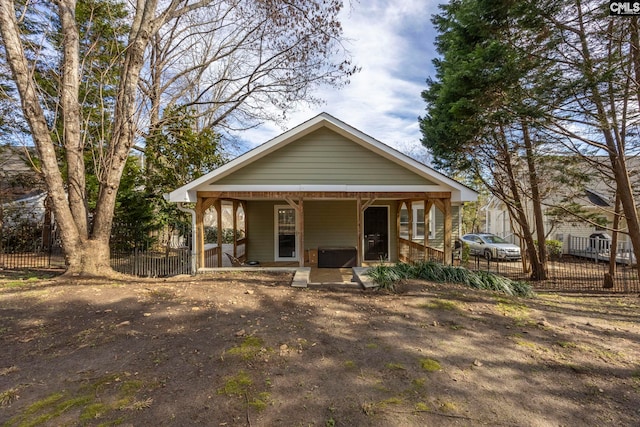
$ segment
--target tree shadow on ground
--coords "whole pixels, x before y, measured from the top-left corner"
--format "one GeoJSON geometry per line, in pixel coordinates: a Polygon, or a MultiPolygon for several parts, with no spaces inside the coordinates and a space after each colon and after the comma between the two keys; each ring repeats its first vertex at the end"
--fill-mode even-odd
{"type": "Polygon", "coordinates": [[[0,409],[0,420],[10,426],[41,419],[44,425],[128,424],[133,425],[332,425],[336,426],[513,425],[634,425],[640,413],[639,313],[628,309],[625,298],[607,303],[611,322],[598,311],[594,320],[585,321],[598,305],[595,300],[519,299],[460,287],[413,282],[396,295],[337,286],[296,289],[286,286],[286,277],[252,274],[215,277],[77,284],[54,283],[0,291],[0,391],[5,398],[0,409]]]}

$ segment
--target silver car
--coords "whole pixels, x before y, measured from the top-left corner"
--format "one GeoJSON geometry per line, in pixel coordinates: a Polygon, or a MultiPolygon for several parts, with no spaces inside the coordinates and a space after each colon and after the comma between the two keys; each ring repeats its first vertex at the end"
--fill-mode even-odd
{"type": "Polygon", "coordinates": [[[517,260],[521,259],[521,251],[519,246],[509,243],[499,236],[487,233],[475,233],[462,236],[462,242],[469,246],[471,255],[482,256],[489,260],[495,259],[504,260],[517,260]]]}

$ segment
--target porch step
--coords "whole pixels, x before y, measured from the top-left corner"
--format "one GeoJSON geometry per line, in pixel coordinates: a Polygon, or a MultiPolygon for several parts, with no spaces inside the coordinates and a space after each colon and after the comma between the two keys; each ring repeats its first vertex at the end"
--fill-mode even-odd
{"type": "Polygon", "coordinates": [[[311,267],[300,267],[295,269],[295,273],[291,285],[293,287],[304,288],[308,287],[310,277],[311,267]]]}
{"type": "Polygon", "coordinates": [[[365,289],[369,289],[378,287],[378,285],[374,282],[372,278],[366,275],[370,267],[353,267],[352,269],[353,273],[353,277],[352,281],[356,282],[365,289]]]}

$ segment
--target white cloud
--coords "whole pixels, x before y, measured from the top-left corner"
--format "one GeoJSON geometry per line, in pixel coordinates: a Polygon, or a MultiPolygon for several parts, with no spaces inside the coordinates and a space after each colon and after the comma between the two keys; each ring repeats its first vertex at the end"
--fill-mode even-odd
{"type": "MultiPolygon", "coordinates": [[[[324,111],[375,138],[402,151],[420,152],[420,135],[418,117],[424,113],[425,105],[420,95],[426,87],[425,80],[432,71],[432,60],[435,54],[433,43],[435,37],[431,17],[437,10],[438,2],[419,0],[367,0],[360,3],[353,3],[351,10],[346,4],[342,20],[345,37],[350,40],[347,45],[356,64],[362,67],[362,71],[351,78],[350,84],[340,90],[324,90],[322,96],[327,104],[312,108],[304,108],[288,114],[287,129],[295,126],[324,111]]],[[[283,129],[271,124],[266,124],[243,135],[250,145],[260,144],[282,133],[283,129]]]]}

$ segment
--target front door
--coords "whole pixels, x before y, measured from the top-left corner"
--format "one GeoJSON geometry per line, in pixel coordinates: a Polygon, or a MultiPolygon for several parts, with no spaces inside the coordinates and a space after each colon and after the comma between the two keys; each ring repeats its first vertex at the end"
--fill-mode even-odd
{"type": "Polygon", "coordinates": [[[389,208],[386,206],[369,206],[364,213],[364,261],[371,261],[389,260],[389,208]]]}
{"type": "Polygon", "coordinates": [[[294,261],[298,259],[296,227],[296,210],[289,206],[276,206],[275,211],[275,261],[294,261]]]}

